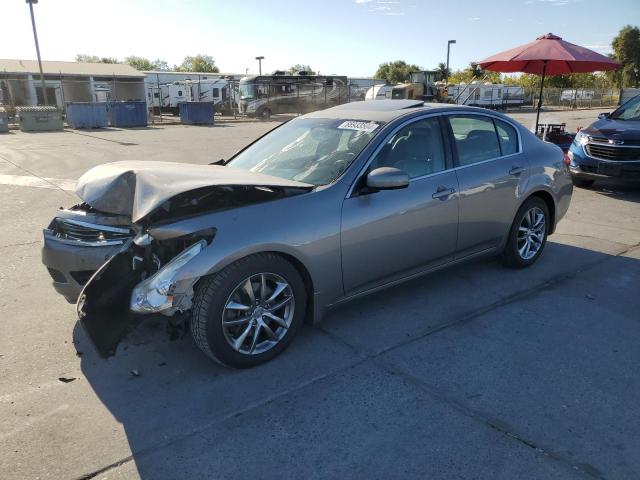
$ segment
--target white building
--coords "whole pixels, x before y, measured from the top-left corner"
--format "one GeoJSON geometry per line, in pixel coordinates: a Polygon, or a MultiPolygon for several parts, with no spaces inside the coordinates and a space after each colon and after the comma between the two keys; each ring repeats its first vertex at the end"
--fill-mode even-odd
{"type": "MultiPolygon", "coordinates": [[[[146,101],[145,74],[126,64],[112,64],[54,61],[42,61],[48,103],[63,108],[66,102],[88,102],[132,100],[146,101]]],[[[32,106],[45,104],[37,60],[0,59],[0,103],[9,106],[32,106]]]]}

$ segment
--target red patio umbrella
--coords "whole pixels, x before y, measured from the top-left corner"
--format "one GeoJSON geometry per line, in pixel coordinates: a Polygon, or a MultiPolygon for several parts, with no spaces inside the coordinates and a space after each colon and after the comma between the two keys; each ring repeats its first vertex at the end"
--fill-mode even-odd
{"type": "Polygon", "coordinates": [[[621,66],[616,62],[608,57],[583,47],[564,41],[561,37],[548,33],[527,44],[499,53],[479,62],[480,67],[484,69],[503,73],[520,72],[542,75],[540,86],[540,95],[537,108],[536,125],[537,130],[542,100],[542,94],[545,75],[563,75],[577,73],[585,73],[597,71],[613,70],[621,66]]]}

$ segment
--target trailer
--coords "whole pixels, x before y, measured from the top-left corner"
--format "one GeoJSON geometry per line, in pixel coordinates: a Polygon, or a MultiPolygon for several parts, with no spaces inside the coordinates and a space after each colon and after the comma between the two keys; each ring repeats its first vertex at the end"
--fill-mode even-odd
{"type": "Polygon", "coordinates": [[[463,83],[448,86],[448,95],[450,100],[454,103],[464,105],[475,106],[493,109],[503,109],[509,106],[520,106],[525,103],[524,88],[520,86],[475,82],[468,84],[463,83]]]}
{"type": "Polygon", "coordinates": [[[593,100],[595,92],[594,90],[580,89],[563,89],[560,96],[560,101],[574,102],[579,101],[589,100],[593,100]]]}
{"type": "Polygon", "coordinates": [[[370,87],[366,92],[364,100],[372,100],[391,99],[394,86],[385,84],[380,84],[370,87]]]}
{"type": "Polygon", "coordinates": [[[174,82],[172,83],[148,86],[147,89],[147,103],[156,115],[161,112],[167,113],[171,113],[178,116],[180,103],[192,101],[191,87],[183,82],[174,82]]]}

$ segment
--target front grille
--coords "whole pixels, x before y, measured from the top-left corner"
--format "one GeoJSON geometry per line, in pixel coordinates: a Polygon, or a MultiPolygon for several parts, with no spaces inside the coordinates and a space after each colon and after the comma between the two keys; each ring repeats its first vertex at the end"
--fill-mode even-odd
{"type": "Polygon", "coordinates": [[[594,158],[613,161],[640,161],[640,147],[626,147],[611,145],[589,143],[585,146],[586,154],[594,158]]]}
{"type": "Polygon", "coordinates": [[[80,242],[100,246],[121,244],[133,236],[132,230],[128,228],[94,224],[76,220],[57,218],[54,231],[56,236],[61,239],[80,242]]]}

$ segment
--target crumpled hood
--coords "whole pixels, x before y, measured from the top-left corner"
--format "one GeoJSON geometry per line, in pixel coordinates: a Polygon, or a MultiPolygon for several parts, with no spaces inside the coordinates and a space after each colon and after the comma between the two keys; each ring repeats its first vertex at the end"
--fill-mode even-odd
{"type": "Polygon", "coordinates": [[[314,188],[312,185],[239,169],[216,165],[202,165],[168,162],[144,161],[122,161],[101,165],[93,168],[80,177],[77,183],[75,192],[81,199],[92,207],[102,212],[128,216],[134,223],[143,218],[175,195],[207,186],[248,186],[314,188]]]}

